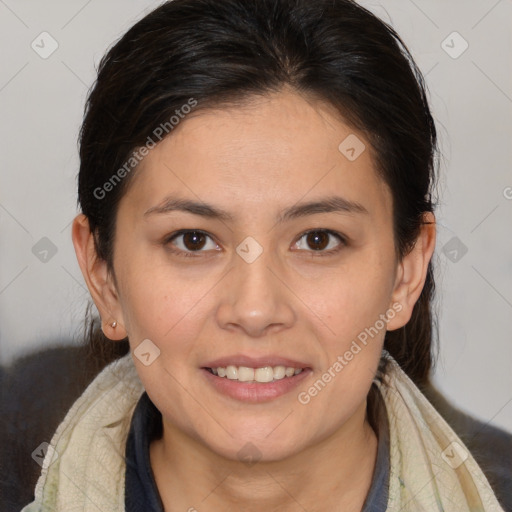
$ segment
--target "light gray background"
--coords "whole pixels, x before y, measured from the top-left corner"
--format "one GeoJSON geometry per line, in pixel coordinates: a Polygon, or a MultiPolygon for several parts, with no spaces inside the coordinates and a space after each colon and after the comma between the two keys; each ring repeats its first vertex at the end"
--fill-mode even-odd
{"type": "MultiPolygon", "coordinates": [[[[441,350],[435,380],[440,389],[462,409],[512,432],[512,137],[512,57],[512,0],[388,0],[360,2],[397,28],[426,76],[443,152],[440,183],[441,203],[437,213],[439,228],[436,256],[441,350]],[[453,58],[463,47],[465,40],[469,46],[459,57],[453,58]],[[449,36],[455,30],[463,37],[449,36]]],[[[78,267],[70,237],[70,223],[76,212],[77,137],[87,90],[95,78],[95,68],[108,46],[158,3],[145,0],[45,0],[0,0],[0,112],[1,167],[0,196],[0,362],[5,363],[31,350],[63,340],[69,343],[79,338],[88,294],[78,267]],[[58,49],[45,60],[30,47],[44,30],[58,42],[58,49]],[[58,251],[44,262],[31,249],[42,237],[50,239],[58,251]]]]}

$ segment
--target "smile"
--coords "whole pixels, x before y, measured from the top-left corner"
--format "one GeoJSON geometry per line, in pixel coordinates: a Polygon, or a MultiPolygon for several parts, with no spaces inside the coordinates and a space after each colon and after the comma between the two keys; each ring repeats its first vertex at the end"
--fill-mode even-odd
{"type": "Polygon", "coordinates": [[[210,372],[219,377],[244,382],[253,382],[266,383],[292,377],[300,373],[304,370],[301,368],[286,367],[281,365],[273,367],[272,366],[268,366],[257,368],[252,368],[244,366],[238,366],[230,365],[226,367],[208,368],[210,372]]]}
{"type": "Polygon", "coordinates": [[[256,368],[228,365],[229,366],[210,368],[204,366],[201,370],[209,385],[220,394],[243,402],[256,403],[267,402],[282,396],[292,391],[312,373],[312,368],[297,368],[281,366],[269,366],[256,368]]]}

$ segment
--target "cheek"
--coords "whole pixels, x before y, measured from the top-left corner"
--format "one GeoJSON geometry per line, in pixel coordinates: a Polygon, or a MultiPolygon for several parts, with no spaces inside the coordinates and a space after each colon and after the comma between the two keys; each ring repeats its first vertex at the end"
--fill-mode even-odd
{"type": "Polygon", "coordinates": [[[131,293],[127,309],[129,317],[130,340],[140,338],[150,338],[157,344],[166,344],[167,340],[178,338],[185,340],[192,335],[199,311],[197,307],[200,297],[199,289],[196,294],[189,286],[185,287],[178,282],[172,283],[172,290],[162,280],[157,284],[148,286],[146,282],[139,283],[131,293]]]}
{"type": "Polygon", "coordinates": [[[194,320],[197,316],[199,310],[198,305],[204,292],[205,284],[199,282],[195,285],[181,273],[175,270],[169,265],[155,264],[153,258],[146,258],[134,256],[134,257],[120,265],[119,280],[121,291],[123,314],[131,345],[135,346],[145,338],[151,339],[157,346],[165,345],[167,340],[177,338],[185,340],[190,337],[190,330],[197,324],[194,320]]]}
{"type": "Polygon", "coordinates": [[[347,262],[327,272],[318,273],[315,280],[302,280],[295,284],[298,296],[306,298],[304,302],[317,318],[325,323],[326,333],[331,333],[325,339],[331,339],[337,348],[357,337],[359,333],[374,325],[381,315],[385,313],[389,307],[393,289],[394,276],[392,259],[376,251],[367,251],[347,260],[347,262]]]}
{"type": "Polygon", "coordinates": [[[318,325],[325,324],[329,330],[321,329],[324,334],[321,338],[322,364],[313,382],[298,391],[298,403],[311,414],[320,417],[328,417],[336,424],[343,423],[356,409],[367,394],[378,366],[386,329],[386,320],[390,310],[389,303],[393,287],[392,258],[386,258],[373,251],[369,251],[365,255],[353,260],[350,265],[331,273],[329,277],[319,281],[314,292],[309,295],[315,314],[322,322],[315,321],[318,325]],[[334,403],[339,404],[339,408],[332,408],[334,403]]]}

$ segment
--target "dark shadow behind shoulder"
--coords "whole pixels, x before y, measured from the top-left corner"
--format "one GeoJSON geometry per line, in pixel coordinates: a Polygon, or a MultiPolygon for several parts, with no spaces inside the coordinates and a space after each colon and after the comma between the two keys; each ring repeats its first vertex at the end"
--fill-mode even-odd
{"type": "MultiPolygon", "coordinates": [[[[54,432],[68,410],[102,368],[90,356],[86,347],[70,346],[57,346],[20,358],[7,368],[0,368],[0,511],[5,512],[18,512],[34,498],[34,490],[41,468],[30,455],[44,442],[50,442],[54,432]]],[[[512,512],[512,435],[502,430],[479,421],[453,407],[433,386],[429,385],[421,390],[468,447],[484,472],[506,512],[512,512]]]]}
{"type": "Polygon", "coordinates": [[[480,421],[452,406],[448,401],[432,384],[422,390],[424,394],[466,445],[486,476],[500,503],[506,512],[512,512],[512,434],[485,422],[480,421]]]}
{"type": "Polygon", "coordinates": [[[18,358],[11,366],[0,368],[0,510],[4,512],[18,511],[33,500],[35,486],[42,467],[32,458],[32,453],[44,442],[49,443],[57,427],[75,401],[99,372],[101,368],[91,360],[87,347],[69,346],[60,345],[18,358]]]}

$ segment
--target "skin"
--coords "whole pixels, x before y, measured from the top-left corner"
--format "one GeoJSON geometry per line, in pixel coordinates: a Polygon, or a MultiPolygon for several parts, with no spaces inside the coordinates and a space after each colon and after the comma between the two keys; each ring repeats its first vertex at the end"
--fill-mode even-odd
{"type": "Polygon", "coordinates": [[[386,326],[390,331],[405,325],[420,294],[435,244],[434,217],[428,214],[414,249],[399,262],[393,242],[392,197],[387,185],[377,176],[369,142],[348,126],[331,107],[285,90],[237,107],[193,112],[144,159],[119,207],[114,244],[114,278],[103,261],[96,256],[86,216],[78,215],[73,223],[73,240],[83,275],[102,318],[104,333],[114,341],[129,336],[132,351],[147,337],[160,349],[160,356],[148,367],[133,357],[142,384],[163,417],[164,435],[150,446],[151,465],[166,511],[183,510],[307,511],[331,510],[360,511],[369,489],[376,461],[377,439],[366,418],[366,398],[379,362],[385,334],[384,328],[306,406],[298,402],[297,393],[308,389],[350,346],[357,335],[398,303],[402,308],[386,326]],[[254,355],[276,354],[309,363],[313,371],[298,389],[268,402],[250,405],[219,394],[204,377],[200,367],[215,358],[239,353],[254,355]],[[292,205],[336,195],[361,204],[368,211],[316,213],[278,223],[277,214],[292,205]],[[170,194],[214,205],[231,213],[233,221],[210,219],[184,212],[143,214],[170,194]],[[166,244],[164,239],[179,229],[199,229],[209,234],[200,252],[184,258],[170,249],[193,252],[194,245],[182,236],[166,244]],[[332,235],[324,243],[340,251],[323,257],[304,233],[311,229],[328,229],[348,237],[345,245],[332,235]],[[337,148],[353,132],[368,148],[354,161],[349,161],[337,148]],[[247,263],[235,250],[248,235],[254,238],[264,250],[253,263],[247,263]],[[240,461],[237,452],[249,442],[256,446],[262,458],[252,466],[240,461]],[[115,319],[119,325],[114,329],[108,324],[115,319]]]}

